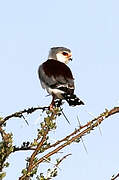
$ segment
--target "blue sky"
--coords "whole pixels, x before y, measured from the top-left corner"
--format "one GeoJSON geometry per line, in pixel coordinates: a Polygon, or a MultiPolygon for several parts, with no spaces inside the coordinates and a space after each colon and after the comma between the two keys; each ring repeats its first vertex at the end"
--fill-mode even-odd
{"type": "MultiPolygon", "coordinates": [[[[119,73],[119,8],[119,0],[83,0],[63,0],[57,1],[53,0],[47,1],[34,0],[8,1],[0,1],[0,86],[0,115],[4,116],[16,111],[33,106],[42,106],[49,105],[51,98],[45,97],[47,93],[41,88],[37,73],[38,66],[47,59],[49,49],[53,46],[65,46],[71,49],[73,54],[73,60],[69,65],[75,77],[76,94],[84,101],[86,105],[82,107],[71,108],[65,102],[64,111],[70,120],[72,126],[69,126],[63,117],[58,119],[58,131],[54,132],[53,136],[59,138],[68,133],[72,132],[78,125],[76,117],[79,116],[82,124],[92,119],[88,112],[90,112],[96,116],[103,112],[105,108],[111,108],[119,104],[119,85],[118,81],[119,73]]],[[[61,170],[55,180],[73,179],[104,180],[108,180],[113,174],[118,172],[118,165],[119,159],[118,154],[119,150],[118,137],[119,116],[117,115],[105,120],[101,126],[102,134],[101,137],[98,128],[89,135],[83,138],[88,151],[87,155],[81,143],[72,145],[64,150],[64,154],[71,152],[72,156],[68,157],[60,166],[61,170]]],[[[41,117],[39,112],[27,118],[29,122],[29,127],[25,125],[23,120],[15,119],[9,121],[7,127],[8,132],[12,131],[14,134],[14,143],[18,145],[25,141],[35,138],[37,129],[43,117],[41,117]],[[39,122],[36,120],[40,117],[39,122]]],[[[29,156],[29,153],[13,153],[9,159],[11,163],[10,167],[6,171],[8,174],[4,180],[16,180],[20,175],[21,169],[25,168],[25,157],[29,156]]]]}

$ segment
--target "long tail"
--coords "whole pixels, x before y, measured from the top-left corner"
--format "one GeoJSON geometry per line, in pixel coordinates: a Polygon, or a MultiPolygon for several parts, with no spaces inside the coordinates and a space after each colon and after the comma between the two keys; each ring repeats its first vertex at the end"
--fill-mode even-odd
{"type": "Polygon", "coordinates": [[[84,102],[79,99],[75,94],[69,94],[63,93],[65,94],[62,94],[64,98],[68,103],[70,106],[83,105],[84,105],[84,102]]]}

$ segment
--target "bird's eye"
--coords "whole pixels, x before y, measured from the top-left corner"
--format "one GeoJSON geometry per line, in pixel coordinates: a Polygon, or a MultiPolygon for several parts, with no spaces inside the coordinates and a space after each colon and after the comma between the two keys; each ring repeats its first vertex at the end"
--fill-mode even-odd
{"type": "Polygon", "coordinates": [[[61,53],[65,56],[68,56],[68,53],[66,52],[61,53]]]}

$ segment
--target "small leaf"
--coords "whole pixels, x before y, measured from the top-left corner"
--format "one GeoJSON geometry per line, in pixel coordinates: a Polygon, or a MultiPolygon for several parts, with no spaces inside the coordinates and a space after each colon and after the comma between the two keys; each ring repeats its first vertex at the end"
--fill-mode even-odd
{"type": "Polygon", "coordinates": [[[24,176],[27,172],[27,170],[25,169],[24,170],[23,168],[22,173],[24,176]]]}
{"type": "Polygon", "coordinates": [[[0,180],[2,180],[6,175],[6,173],[4,172],[0,174],[0,180]]]}

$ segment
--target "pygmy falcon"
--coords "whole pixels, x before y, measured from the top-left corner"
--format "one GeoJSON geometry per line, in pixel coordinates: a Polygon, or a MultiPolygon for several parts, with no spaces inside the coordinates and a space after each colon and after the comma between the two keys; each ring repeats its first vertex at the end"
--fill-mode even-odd
{"type": "Polygon", "coordinates": [[[63,100],[63,99],[67,101],[70,106],[83,105],[84,105],[83,101],[80,100],[74,93],[75,86],[74,85],[74,79],[72,73],[70,69],[66,64],[71,60],[72,60],[72,53],[70,49],[63,47],[52,47],[49,52],[48,58],[49,59],[39,66],[38,73],[42,88],[46,89],[49,94],[52,95],[52,101],[50,105],[50,110],[52,110],[55,105],[55,100],[58,99],[61,101],[63,100]]]}

